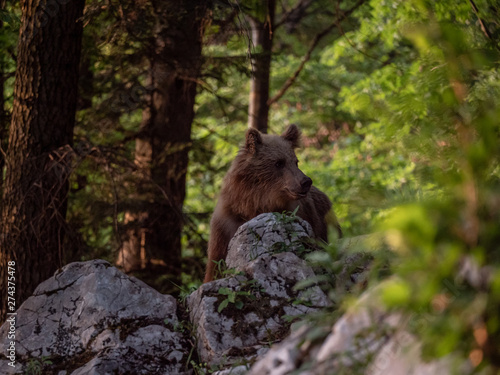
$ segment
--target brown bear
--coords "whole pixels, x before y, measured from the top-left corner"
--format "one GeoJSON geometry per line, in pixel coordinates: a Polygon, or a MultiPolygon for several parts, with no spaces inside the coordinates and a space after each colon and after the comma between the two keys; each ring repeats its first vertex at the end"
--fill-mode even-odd
{"type": "MultiPolygon", "coordinates": [[[[220,196],[211,220],[211,230],[208,248],[208,260],[204,282],[213,281],[216,262],[226,258],[229,243],[239,226],[262,213],[273,212],[293,211],[298,207],[297,215],[308,222],[311,226],[317,238],[327,241],[327,226],[325,216],[330,211],[332,204],[326,195],[312,185],[312,180],[303,173],[298,167],[298,161],[294,151],[299,145],[301,133],[297,126],[291,124],[281,136],[263,134],[252,128],[247,131],[245,143],[237,155],[224,179],[220,196]]],[[[335,223],[340,237],[341,231],[339,224],[335,223]]]]}

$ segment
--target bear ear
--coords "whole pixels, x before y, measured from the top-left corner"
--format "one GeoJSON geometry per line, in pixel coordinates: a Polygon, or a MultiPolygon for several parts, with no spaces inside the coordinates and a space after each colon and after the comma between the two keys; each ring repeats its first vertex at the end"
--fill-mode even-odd
{"type": "Polygon", "coordinates": [[[256,129],[254,128],[249,128],[246,134],[246,141],[245,146],[248,151],[252,154],[255,154],[256,151],[258,146],[262,144],[262,136],[260,132],[256,129]]]}
{"type": "Polygon", "coordinates": [[[300,144],[301,133],[297,126],[295,124],[291,124],[285,131],[281,136],[283,138],[288,141],[292,143],[292,148],[297,148],[300,144]]]}

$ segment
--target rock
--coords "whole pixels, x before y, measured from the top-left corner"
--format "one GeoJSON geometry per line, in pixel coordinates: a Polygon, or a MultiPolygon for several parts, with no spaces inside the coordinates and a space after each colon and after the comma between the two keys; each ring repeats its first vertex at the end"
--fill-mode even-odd
{"type": "Polygon", "coordinates": [[[263,214],[241,226],[230,243],[227,261],[228,266],[235,269],[236,275],[204,284],[196,291],[188,297],[187,302],[192,323],[197,329],[196,333],[200,360],[211,365],[229,364],[240,361],[251,361],[265,352],[270,343],[279,341],[288,333],[290,324],[285,316],[294,317],[309,313],[329,304],[327,297],[317,286],[298,292],[293,289],[298,281],[314,276],[312,269],[295,254],[285,250],[296,251],[305,250],[305,241],[312,233],[309,224],[300,219],[296,222],[282,222],[273,214],[263,214]]]}
{"type": "Polygon", "coordinates": [[[237,366],[222,370],[218,371],[212,373],[212,375],[244,375],[248,373],[249,367],[245,365],[239,365],[241,366],[237,366]]]}
{"type": "Polygon", "coordinates": [[[305,221],[298,217],[293,220],[289,217],[274,213],[266,213],[260,215],[240,226],[231,240],[228,248],[229,250],[226,259],[226,263],[229,268],[234,268],[238,269],[243,268],[250,262],[264,255],[272,255],[281,251],[292,252],[296,252],[304,250],[304,244],[314,235],[311,226],[305,221]]]}
{"type": "MultiPolygon", "coordinates": [[[[306,222],[275,214],[263,214],[241,226],[230,244],[227,264],[232,268],[227,277],[203,285],[186,299],[191,324],[179,321],[177,314],[178,305],[173,297],[161,294],[135,278],[127,276],[103,260],[69,264],[48,280],[39,285],[32,296],[18,309],[16,317],[15,344],[17,368],[9,367],[6,358],[9,342],[5,340],[0,343],[0,374],[42,373],[47,375],[168,374],[193,374],[189,358],[200,363],[200,372],[205,366],[216,375],[283,375],[287,374],[316,375],[335,373],[367,373],[371,375],[445,375],[453,373],[468,374],[473,370],[450,356],[428,363],[421,359],[421,345],[406,327],[422,318],[416,313],[412,316],[384,309],[380,291],[384,283],[367,290],[338,320],[301,319],[331,304],[329,300],[317,285],[310,283],[308,288],[297,290],[295,284],[305,279],[313,280],[316,276],[313,270],[300,256],[310,251],[312,230],[306,222]],[[185,328],[193,326],[192,338],[186,337],[185,328]],[[192,342],[196,342],[197,353],[192,353],[192,342]]],[[[351,250],[363,248],[371,237],[346,240],[338,248],[346,253],[328,270],[320,270],[320,261],[316,272],[330,272],[336,289],[343,293],[358,287],[366,288],[366,272],[373,255],[351,250]]],[[[7,321],[0,329],[0,338],[7,338],[11,325],[7,321]]],[[[313,254],[320,260],[325,253],[318,252],[313,254]]]]}
{"type": "MultiPolygon", "coordinates": [[[[312,245],[310,241],[313,234],[311,226],[305,221],[297,217],[293,221],[288,217],[282,218],[280,214],[268,213],[258,216],[240,227],[230,243],[226,262],[228,267],[244,273],[254,280],[258,280],[260,285],[264,288],[267,294],[273,297],[285,299],[293,298],[306,301],[312,307],[323,307],[329,304],[327,297],[316,285],[298,293],[292,290],[298,281],[314,277],[314,272],[303,259],[299,258],[296,254],[303,252],[312,245]]],[[[285,314],[292,315],[311,312],[309,308],[304,309],[303,305],[295,306],[285,306],[285,314]]]]}
{"type": "Polygon", "coordinates": [[[265,356],[255,363],[247,375],[283,375],[287,374],[316,375],[335,373],[361,373],[373,375],[445,375],[455,373],[468,374],[472,372],[471,368],[448,357],[426,363],[421,358],[421,347],[417,339],[406,330],[409,318],[399,313],[389,312],[384,309],[377,287],[364,293],[352,307],[325,332],[325,327],[312,326],[308,324],[303,325],[280,343],[272,346],[265,356]]]}
{"type": "Polygon", "coordinates": [[[267,374],[271,375],[283,375],[288,374],[297,369],[299,362],[303,356],[301,352],[300,345],[306,338],[307,333],[310,327],[302,326],[301,328],[291,333],[284,341],[279,344],[273,345],[266,355],[252,366],[251,371],[246,375],[263,375],[267,374]]]}
{"type": "MultiPolygon", "coordinates": [[[[22,373],[28,362],[45,364],[43,374],[65,373],[69,375],[126,373],[141,374],[181,374],[185,372],[185,363],[190,349],[183,334],[175,331],[179,323],[176,313],[177,305],[173,297],[161,294],[137,279],[129,277],[102,260],[70,263],[36,288],[34,295],[25,301],[17,311],[16,336],[17,372],[22,373]]],[[[14,373],[5,361],[0,361],[0,373],[14,373]]],[[[5,324],[0,328],[0,337],[5,337],[9,325],[5,324]]],[[[5,342],[1,342],[0,349],[2,353],[6,352],[5,342]]]]}

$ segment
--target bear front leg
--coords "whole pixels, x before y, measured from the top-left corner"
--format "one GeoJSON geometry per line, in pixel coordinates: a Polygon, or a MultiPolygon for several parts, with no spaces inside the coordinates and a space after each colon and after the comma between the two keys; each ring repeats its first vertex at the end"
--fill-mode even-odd
{"type": "Polygon", "coordinates": [[[225,259],[228,251],[228,246],[231,239],[240,225],[244,223],[243,221],[235,219],[217,206],[211,221],[211,230],[208,248],[208,258],[204,283],[214,280],[216,268],[216,263],[223,259],[225,259]]]}
{"type": "Polygon", "coordinates": [[[227,249],[230,239],[229,235],[225,233],[224,229],[217,223],[213,223],[211,230],[210,238],[208,246],[208,257],[205,276],[204,283],[212,281],[214,278],[217,264],[216,263],[223,259],[225,259],[227,254],[227,249]]]}
{"type": "Polygon", "coordinates": [[[226,258],[228,250],[228,246],[230,241],[241,224],[242,225],[245,221],[243,220],[239,220],[222,208],[221,205],[218,205],[212,217],[210,228],[210,237],[208,247],[208,258],[204,283],[212,281],[216,275],[216,263],[226,258]]]}

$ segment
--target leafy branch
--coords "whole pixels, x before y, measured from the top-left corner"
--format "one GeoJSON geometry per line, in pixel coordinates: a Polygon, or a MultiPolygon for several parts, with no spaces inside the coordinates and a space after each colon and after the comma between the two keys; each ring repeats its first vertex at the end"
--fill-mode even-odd
{"type": "Polygon", "coordinates": [[[359,0],[352,8],[347,11],[343,12],[336,20],[322,31],[316,35],[314,39],[305,56],[303,57],[299,66],[291,77],[289,77],[285,83],[277,93],[273,97],[269,99],[267,103],[269,106],[281,99],[286,92],[294,83],[303,69],[305,65],[310,59],[314,50],[318,46],[319,42],[335,28],[338,26],[338,23],[343,21],[347,18],[357,9],[363,4],[364,4],[366,0],[359,0]]]}

